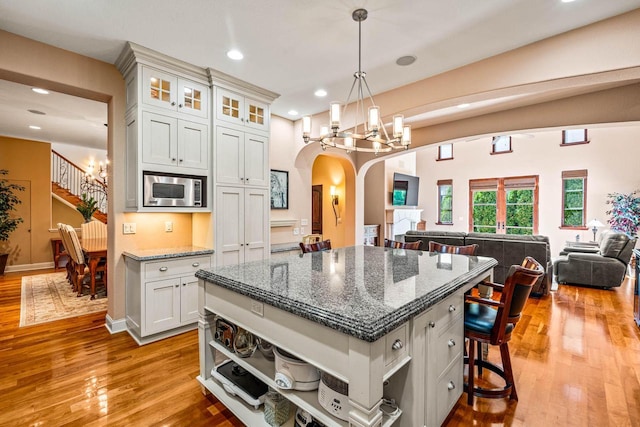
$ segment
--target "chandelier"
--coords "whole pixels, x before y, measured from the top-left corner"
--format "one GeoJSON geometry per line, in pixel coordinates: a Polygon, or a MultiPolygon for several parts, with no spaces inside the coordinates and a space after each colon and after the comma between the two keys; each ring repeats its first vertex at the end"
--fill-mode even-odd
{"type": "Polygon", "coordinates": [[[319,142],[325,151],[328,146],[345,150],[349,153],[353,151],[360,152],[371,152],[377,154],[381,152],[389,152],[395,149],[408,149],[411,142],[411,129],[409,125],[404,125],[404,117],[400,114],[393,116],[393,131],[391,139],[381,119],[380,109],[375,103],[366,80],[366,73],[361,70],[361,23],[367,18],[368,12],[364,9],[357,9],[352,14],[353,20],[358,22],[359,43],[358,52],[358,71],[354,73],[354,80],[344,106],[337,102],[332,102],[329,109],[330,125],[321,126],[320,137],[311,137],[311,116],[302,117],[303,139],[305,143],[314,142],[319,142]],[[352,131],[340,129],[340,116],[344,116],[354,91],[356,88],[355,117],[355,125],[352,131]],[[367,97],[370,103],[366,122],[365,120],[365,101],[367,97]],[[359,117],[363,124],[358,126],[359,117]],[[358,131],[361,125],[363,132],[358,131]],[[365,89],[368,96],[365,98],[365,89]]]}

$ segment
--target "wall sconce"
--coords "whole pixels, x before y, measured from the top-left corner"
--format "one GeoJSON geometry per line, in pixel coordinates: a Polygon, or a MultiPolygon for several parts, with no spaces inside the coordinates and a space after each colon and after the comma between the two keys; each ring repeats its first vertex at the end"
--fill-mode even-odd
{"type": "Polygon", "coordinates": [[[336,226],[338,225],[338,221],[339,217],[337,212],[336,207],[339,203],[339,198],[337,194],[336,193],[336,187],[331,185],[330,189],[331,203],[336,221],[336,226]]]}

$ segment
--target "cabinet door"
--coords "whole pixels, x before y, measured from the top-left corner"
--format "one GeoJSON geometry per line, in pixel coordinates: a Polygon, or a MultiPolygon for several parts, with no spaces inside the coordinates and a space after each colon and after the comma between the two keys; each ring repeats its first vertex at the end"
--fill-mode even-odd
{"type": "Polygon", "coordinates": [[[269,199],[269,191],[266,189],[260,189],[246,188],[244,198],[244,207],[246,215],[244,225],[245,262],[266,259],[269,255],[269,234],[270,230],[269,221],[270,206],[269,199]]]}
{"type": "Polygon", "coordinates": [[[269,163],[268,154],[269,156],[268,138],[246,133],[244,140],[244,181],[245,185],[251,185],[267,187],[269,183],[268,165],[269,163]]]}
{"type": "Polygon", "coordinates": [[[178,79],[178,111],[184,113],[203,118],[208,118],[209,101],[208,100],[209,87],[200,84],[186,79],[178,79]]]}
{"type": "Polygon", "coordinates": [[[245,109],[244,104],[244,97],[236,93],[220,88],[216,88],[216,119],[240,125],[244,124],[243,123],[245,109]]]}
{"type": "Polygon", "coordinates": [[[186,276],[181,278],[180,298],[181,310],[180,308],[181,318],[181,324],[187,324],[196,322],[199,318],[198,303],[198,279],[193,276],[186,276]]]}
{"type": "Polygon", "coordinates": [[[217,265],[231,265],[241,263],[245,261],[244,256],[244,219],[245,210],[244,189],[236,187],[218,187],[216,190],[216,249],[217,265]]]}
{"type": "Polygon", "coordinates": [[[178,278],[145,283],[144,320],[142,331],[142,335],[149,335],[171,329],[180,326],[180,282],[178,278]]]}
{"type": "Polygon", "coordinates": [[[142,101],[146,104],[168,109],[176,111],[178,78],[176,76],[147,67],[143,67],[142,76],[143,81],[142,84],[142,101]]]}
{"type": "Polygon", "coordinates": [[[216,153],[215,157],[216,167],[216,177],[218,183],[240,185],[244,183],[244,134],[243,132],[219,126],[216,129],[216,153]]]}
{"type": "Polygon", "coordinates": [[[208,169],[209,152],[208,135],[208,126],[202,124],[179,120],[178,123],[178,165],[182,167],[186,167],[198,169],[208,169]]]}
{"type": "Polygon", "coordinates": [[[248,127],[264,131],[269,131],[269,124],[270,116],[268,104],[248,98],[245,98],[245,105],[244,124],[248,127]]]}
{"type": "Polygon", "coordinates": [[[178,155],[177,148],[177,128],[178,119],[149,112],[142,112],[142,143],[143,151],[142,162],[150,164],[176,166],[178,155]]]}

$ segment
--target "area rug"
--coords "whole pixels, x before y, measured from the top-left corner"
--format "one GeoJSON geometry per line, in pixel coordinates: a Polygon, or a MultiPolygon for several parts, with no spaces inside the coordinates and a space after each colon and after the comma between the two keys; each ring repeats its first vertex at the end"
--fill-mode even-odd
{"type": "Polygon", "coordinates": [[[95,300],[90,300],[90,294],[78,298],[66,279],[66,272],[28,276],[22,277],[21,302],[20,327],[44,323],[66,318],[74,317],[99,311],[107,311],[107,298],[103,295],[98,294],[95,300]]]}

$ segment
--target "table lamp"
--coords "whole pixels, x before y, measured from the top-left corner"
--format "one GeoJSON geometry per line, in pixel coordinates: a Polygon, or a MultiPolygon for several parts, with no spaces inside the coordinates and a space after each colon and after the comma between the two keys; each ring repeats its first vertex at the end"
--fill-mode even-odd
{"type": "Polygon", "coordinates": [[[589,221],[587,225],[588,227],[592,227],[593,235],[593,240],[595,243],[596,239],[596,235],[598,228],[598,227],[602,227],[605,224],[602,224],[599,220],[595,219],[594,219],[590,221],[589,221]]]}

